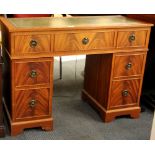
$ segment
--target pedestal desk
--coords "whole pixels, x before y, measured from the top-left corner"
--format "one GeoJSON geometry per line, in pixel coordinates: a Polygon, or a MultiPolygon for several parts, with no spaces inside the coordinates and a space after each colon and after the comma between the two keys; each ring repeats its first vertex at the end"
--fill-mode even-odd
{"type": "Polygon", "coordinates": [[[121,16],[109,16],[97,17],[79,17],[57,18],[7,18],[9,19],[1,18],[2,30],[2,46],[4,62],[4,94],[3,98],[6,111],[10,122],[11,130],[11,135],[16,135],[22,132],[24,128],[40,127],[45,130],[52,130],[53,128],[52,106],[53,84],[53,56],[74,55],[85,54],[87,55],[86,60],[84,80],[84,86],[82,92],[82,99],[88,102],[100,112],[103,121],[108,122],[112,121],[115,117],[123,115],[129,115],[133,118],[139,117],[140,111],[140,106],[139,102],[140,96],[146,57],[148,46],[151,24],[134,20],[121,16]]]}

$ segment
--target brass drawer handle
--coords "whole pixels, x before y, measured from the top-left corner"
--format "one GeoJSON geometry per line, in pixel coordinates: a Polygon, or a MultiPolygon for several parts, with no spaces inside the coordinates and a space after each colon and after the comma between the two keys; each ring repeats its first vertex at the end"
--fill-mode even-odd
{"type": "Polygon", "coordinates": [[[129,38],[129,42],[131,42],[135,41],[136,38],[134,33],[130,34],[129,38]]]}
{"type": "Polygon", "coordinates": [[[124,67],[128,70],[130,70],[132,67],[132,63],[130,62],[124,67]]]}
{"type": "Polygon", "coordinates": [[[128,90],[123,90],[122,92],[122,96],[125,97],[127,97],[129,94],[128,90]]]}
{"type": "Polygon", "coordinates": [[[36,40],[31,40],[30,42],[30,46],[31,48],[35,48],[37,45],[38,44],[36,40]]]}
{"type": "Polygon", "coordinates": [[[85,45],[89,43],[89,39],[85,37],[85,38],[82,39],[82,43],[85,45]]]}
{"type": "Polygon", "coordinates": [[[34,108],[36,105],[36,100],[32,99],[29,104],[31,108],[34,108]]]}
{"type": "Polygon", "coordinates": [[[37,71],[36,70],[32,70],[30,73],[30,77],[32,78],[36,78],[37,76],[37,71]]]}

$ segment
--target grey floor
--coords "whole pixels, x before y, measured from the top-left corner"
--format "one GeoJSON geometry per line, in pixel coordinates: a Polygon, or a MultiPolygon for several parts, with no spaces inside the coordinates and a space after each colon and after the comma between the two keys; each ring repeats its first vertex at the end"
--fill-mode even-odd
{"type": "Polygon", "coordinates": [[[15,137],[11,137],[9,134],[9,130],[7,128],[7,134],[5,138],[0,138],[2,140],[71,140],[129,140],[145,140],[150,139],[150,135],[151,131],[153,116],[153,111],[145,106],[145,112],[141,113],[140,119],[131,119],[128,117],[124,117],[118,118],[114,121],[110,123],[103,123],[97,112],[93,109],[86,103],[81,100],[81,90],[83,82],[83,77],[82,75],[84,67],[85,60],[83,59],[79,60],[63,61],[63,79],[59,81],[59,64],[58,60],[55,60],[54,73],[54,87],[53,108],[54,126],[54,130],[49,132],[42,131],[40,128],[27,129],[21,134],[15,137]],[[77,62],[76,71],[75,75],[75,65],[77,62]]]}

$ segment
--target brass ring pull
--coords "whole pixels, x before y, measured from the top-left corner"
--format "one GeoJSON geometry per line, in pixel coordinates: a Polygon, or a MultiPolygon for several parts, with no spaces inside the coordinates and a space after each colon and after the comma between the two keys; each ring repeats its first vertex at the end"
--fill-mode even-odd
{"type": "Polygon", "coordinates": [[[37,77],[37,73],[36,70],[32,70],[30,73],[30,77],[32,78],[36,78],[37,77]]]}
{"type": "Polygon", "coordinates": [[[129,94],[128,90],[124,90],[123,92],[122,90],[122,95],[123,97],[127,97],[129,94]]]}
{"type": "Polygon", "coordinates": [[[89,43],[89,39],[85,37],[85,38],[82,39],[82,43],[85,45],[89,43]]]}
{"type": "Polygon", "coordinates": [[[132,67],[132,63],[130,61],[126,66],[125,68],[128,70],[130,70],[132,67]]]}
{"type": "Polygon", "coordinates": [[[29,104],[31,108],[34,108],[36,105],[36,100],[32,99],[29,104]]]}
{"type": "Polygon", "coordinates": [[[30,46],[31,48],[35,48],[37,45],[38,44],[36,40],[31,40],[30,42],[30,46]]]}
{"type": "Polygon", "coordinates": [[[136,38],[134,33],[130,34],[129,38],[129,42],[131,42],[135,41],[136,38]]]}

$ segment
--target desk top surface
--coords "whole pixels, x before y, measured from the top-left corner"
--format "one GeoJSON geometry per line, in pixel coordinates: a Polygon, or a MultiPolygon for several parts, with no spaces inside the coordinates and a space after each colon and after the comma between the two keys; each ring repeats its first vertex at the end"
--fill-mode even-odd
{"type": "Polygon", "coordinates": [[[22,29],[45,29],[79,29],[77,28],[82,29],[103,28],[108,28],[131,27],[139,27],[152,26],[152,24],[144,23],[146,22],[139,21],[125,17],[117,15],[118,16],[93,16],[75,17],[69,17],[61,18],[63,17],[54,18],[50,17],[32,18],[9,18],[4,20],[7,20],[8,25],[17,30],[22,29]]]}

